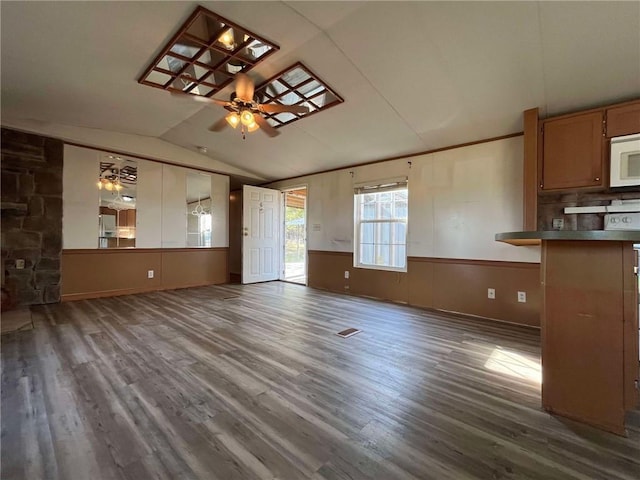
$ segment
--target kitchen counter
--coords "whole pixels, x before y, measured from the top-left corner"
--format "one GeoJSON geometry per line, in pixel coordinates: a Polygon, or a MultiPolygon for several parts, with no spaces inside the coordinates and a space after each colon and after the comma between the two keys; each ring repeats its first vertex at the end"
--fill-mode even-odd
{"type": "Polygon", "coordinates": [[[532,231],[516,232],[496,233],[495,240],[517,246],[521,246],[540,245],[542,240],[568,240],[573,241],[577,240],[596,241],[624,241],[640,243],[640,231],[622,230],[603,230],[581,231],[554,230],[550,231],[532,231]]]}
{"type": "Polygon", "coordinates": [[[544,409],[553,414],[560,415],[621,435],[625,435],[625,412],[637,408],[640,399],[634,383],[639,376],[638,365],[638,279],[634,272],[637,261],[634,243],[640,243],[640,231],[620,230],[576,231],[533,231],[497,233],[494,240],[518,246],[527,245],[541,245],[540,283],[542,291],[541,327],[543,384],[542,389],[542,404],[544,409]]]}

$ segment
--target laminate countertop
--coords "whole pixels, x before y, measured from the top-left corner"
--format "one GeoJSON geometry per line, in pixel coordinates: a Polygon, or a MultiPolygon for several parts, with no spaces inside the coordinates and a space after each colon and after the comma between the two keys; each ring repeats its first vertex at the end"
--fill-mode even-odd
{"type": "Polygon", "coordinates": [[[602,230],[580,231],[555,230],[551,231],[532,231],[514,232],[496,233],[495,240],[517,246],[539,245],[542,240],[570,240],[574,241],[578,240],[593,241],[627,241],[640,243],[640,231],[624,230],[602,230]]]}

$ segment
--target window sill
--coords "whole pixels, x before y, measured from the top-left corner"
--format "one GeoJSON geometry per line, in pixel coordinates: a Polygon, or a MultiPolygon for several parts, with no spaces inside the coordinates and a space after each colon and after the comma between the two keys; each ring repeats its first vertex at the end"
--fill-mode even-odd
{"type": "Polygon", "coordinates": [[[407,271],[407,267],[401,268],[392,267],[388,266],[370,265],[367,265],[357,264],[359,265],[354,265],[354,268],[364,269],[371,270],[377,270],[395,272],[402,273],[406,273],[407,271]]]}

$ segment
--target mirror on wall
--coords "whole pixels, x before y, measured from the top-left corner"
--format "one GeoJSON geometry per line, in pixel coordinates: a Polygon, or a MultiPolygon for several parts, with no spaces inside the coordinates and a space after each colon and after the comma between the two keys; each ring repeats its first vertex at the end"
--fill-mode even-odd
{"type": "Polygon", "coordinates": [[[113,155],[106,155],[100,160],[98,180],[96,185],[100,192],[99,215],[99,227],[98,244],[99,248],[128,248],[135,247],[136,231],[136,208],[137,180],[138,170],[136,161],[113,155]]]}
{"type": "Polygon", "coordinates": [[[192,172],[188,172],[186,178],[186,202],[187,224],[187,247],[211,247],[212,241],[211,235],[212,229],[211,175],[203,174],[192,172]]]}

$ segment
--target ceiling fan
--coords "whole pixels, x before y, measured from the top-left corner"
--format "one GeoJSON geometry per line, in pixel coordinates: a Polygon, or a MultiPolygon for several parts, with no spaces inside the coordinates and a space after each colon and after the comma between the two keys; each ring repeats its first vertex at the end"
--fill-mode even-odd
{"type": "Polygon", "coordinates": [[[246,131],[250,133],[260,129],[270,137],[278,136],[280,132],[268,123],[266,119],[260,114],[264,113],[269,114],[287,112],[301,114],[310,112],[307,107],[299,105],[263,104],[257,103],[254,99],[254,82],[249,76],[243,73],[236,73],[235,78],[236,85],[235,94],[231,95],[230,101],[226,101],[187,93],[174,91],[172,95],[183,97],[188,96],[195,101],[209,105],[218,105],[224,107],[231,112],[209,127],[209,131],[218,132],[228,125],[235,129],[240,124],[244,140],[246,131]]]}

